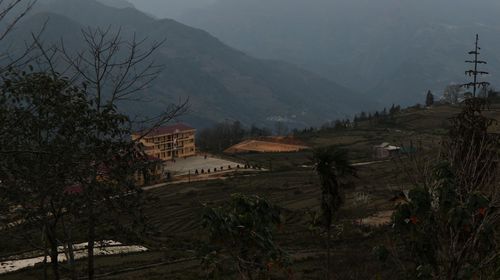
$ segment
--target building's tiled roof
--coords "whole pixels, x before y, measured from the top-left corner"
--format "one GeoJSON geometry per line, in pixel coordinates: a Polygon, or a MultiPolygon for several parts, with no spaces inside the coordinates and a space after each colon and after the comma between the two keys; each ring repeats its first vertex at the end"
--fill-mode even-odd
{"type": "Polygon", "coordinates": [[[135,133],[133,134],[139,135],[143,135],[141,134],[147,133],[147,137],[151,137],[163,135],[167,134],[171,134],[180,132],[193,130],[196,129],[188,125],[181,123],[180,123],[172,125],[159,127],[152,130],[148,133],[149,128],[135,133]]]}

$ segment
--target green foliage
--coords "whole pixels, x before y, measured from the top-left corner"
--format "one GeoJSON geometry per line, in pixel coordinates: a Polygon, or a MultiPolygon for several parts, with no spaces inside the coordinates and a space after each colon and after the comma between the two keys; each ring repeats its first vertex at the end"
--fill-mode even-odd
{"type": "Polygon", "coordinates": [[[434,105],[434,96],[430,90],[427,93],[425,103],[427,107],[434,105]]]}
{"type": "MultiPolygon", "coordinates": [[[[83,167],[89,160],[83,150],[87,151],[89,143],[85,137],[92,124],[89,117],[93,112],[88,106],[84,93],[77,88],[72,86],[65,80],[52,77],[43,73],[33,73],[17,72],[12,70],[5,75],[2,90],[2,100],[0,106],[0,121],[3,125],[0,129],[0,153],[3,157],[0,161],[0,177],[3,183],[1,187],[2,197],[8,198],[9,204],[24,205],[32,210],[36,210],[40,213],[46,213],[44,207],[50,207],[46,204],[35,204],[43,209],[27,206],[40,199],[48,203],[54,198],[57,202],[64,201],[66,187],[77,182],[77,178],[85,178],[87,171],[83,167]]],[[[55,207],[62,207],[59,202],[55,207]]]]}
{"type": "Polygon", "coordinates": [[[340,149],[335,146],[329,146],[314,149],[312,160],[314,164],[314,167],[320,179],[321,187],[321,209],[322,225],[326,232],[327,262],[327,273],[326,277],[330,279],[330,249],[331,229],[335,214],[337,213],[343,203],[343,196],[341,192],[341,187],[346,185],[344,181],[348,176],[355,176],[355,168],[350,165],[349,163],[347,150],[340,149]]]}
{"type": "MultiPolygon", "coordinates": [[[[39,229],[50,246],[54,275],[58,275],[57,260],[59,243],[72,244],[73,231],[84,225],[102,223],[102,234],[134,233],[144,221],[140,214],[141,192],[134,184],[132,175],[142,163],[142,158],[129,138],[130,130],[128,117],[117,112],[114,106],[108,105],[97,110],[93,101],[84,90],[71,84],[68,80],[54,73],[32,72],[27,73],[13,69],[4,74],[1,87],[2,95],[0,102],[0,175],[0,195],[3,206],[0,223],[7,225],[19,221],[25,221],[18,226],[31,233],[33,228],[39,229]],[[133,219],[132,225],[125,226],[121,223],[125,217],[133,219]],[[91,218],[85,214],[91,211],[107,215],[95,215],[91,218]]],[[[39,238],[25,234],[24,238],[31,244],[31,238],[39,238]]]]}
{"type": "Polygon", "coordinates": [[[396,234],[405,245],[406,253],[410,255],[416,266],[416,274],[422,276],[418,279],[427,279],[428,275],[439,279],[449,273],[449,263],[456,257],[448,255],[450,241],[455,246],[465,246],[467,242],[474,240],[474,252],[462,253],[463,262],[468,265],[460,268],[453,274],[464,276],[458,279],[471,279],[464,275],[470,275],[469,270],[473,268],[477,270],[482,261],[493,251],[497,249],[493,241],[496,237],[490,225],[486,224],[485,221],[492,210],[490,200],[484,195],[480,193],[471,193],[464,202],[460,200],[458,190],[454,182],[456,176],[447,163],[442,163],[435,168],[434,177],[436,184],[432,189],[418,188],[411,190],[409,194],[409,202],[398,207],[393,216],[394,228],[396,234]]]}
{"type": "Polygon", "coordinates": [[[386,262],[390,255],[390,253],[386,247],[381,245],[374,247],[372,251],[373,255],[377,258],[376,259],[384,263],[386,262]]]}
{"type": "Polygon", "coordinates": [[[327,147],[321,147],[314,150],[312,159],[317,173],[320,179],[322,191],[322,201],[321,205],[324,228],[330,228],[334,215],[338,210],[343,202],[343,200],[340,188],[344,182],[342,180],[347,177],[355,174],[355,170],[349,163],[347,150],[340,149],[335,146],[331,146],[327,147]]]}
{"type": "Polygon", "coordinates": [[[396,250],[397,257],[413,265],[405,268],[411,277],[421,279],[498,279],[499,249],[498,245],[499,227],[499,192],[496,179],[498,173],[499,145],[498,136],[487,131],[493,122],[483,115],[482,111],[486,104],[483,99],[473,98],[466,100],[462,112],[451,120],[452,126],[447,137],[443,142],[441,157],[436,159],[437,163],[424,174],[425,179],[415,184],[420,186],[409,191],[408,203],[400,205],[393,216],[394,230],[397,242],[403,250],[396,250]]]}
{"type": "Polygon", "coordinates": [[[229,202],[222,206],[213,208],[207,206],[203,215],[203,227],[208,230],[211,243],[210,252],[203,259],[203,264],[209,272],[210,277],[216,278],[223,266],[221,260],[228,259],[236,268],[242,277],[252,278],[254,274],[263,275],[269,272],[273,266],[283,269],[290,264],[288,256],[274,241],[275,231],[283,226],[283,221],[279,208],[266,200],[256,196],[247,196],[239,194],[234,194],[229,202]]]}

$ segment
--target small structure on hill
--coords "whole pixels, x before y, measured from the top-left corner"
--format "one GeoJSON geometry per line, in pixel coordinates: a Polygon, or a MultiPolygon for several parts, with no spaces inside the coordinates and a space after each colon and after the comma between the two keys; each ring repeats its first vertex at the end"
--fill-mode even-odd
{"type": "Polygon", "coordinates": [[[373,147],[373,157],[376,159],[385,159],[400,155],[402,150],[402,148],[397,146],[391,145],[389,143],[385,142],[383,144],[377,145],[373,147]]]}
{"type": "Polygon", "coordinates": [[[488,131],[489,133],[500,134],[500,123],[499,121],[495,121],[489,128],[488,126],[488,131]]]}

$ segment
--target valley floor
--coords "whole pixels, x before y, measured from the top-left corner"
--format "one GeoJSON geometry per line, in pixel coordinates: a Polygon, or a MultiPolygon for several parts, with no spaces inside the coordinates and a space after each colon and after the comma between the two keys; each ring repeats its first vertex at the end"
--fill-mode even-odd
{"type": "MultiPolygon", "coordinates": [[[[212,206],[228,200],[233,193],[256,194],[268,199],[282,207],[286,223],[278,234],[277,243],[290,253],[293,260],[292,268],[295,279],[321,279],[324,274],[326,251],[322,236],[311,229],[311,213],[319,209],[320,191],[318,179],[310,163],[310,150],[296,153],[256,154],[238,155],[234,162],[249,162],[267,168],[267,172],[231,175],[224,178],[207,181],[178,183],[150,189],[146,193],[155,199],[150,201],[146,208],[150,221],[158,230],[142,243],[149,251],[116,256],[99,256],[96,262],[98,279],[203,279],[205,274],[200,265],[200,259],[197,250],[206,240],[206,233],[201,225],[201,217],[204,205],[212,206]]],[[[364,123],[352,129],[317,132],[302,136],[309,146],[316,146],[334,144],[343,146],[351,152],[352,160],[357,163],[358,177],[351,188],[345,189],[346,203],[342,208],[335,226],[333,249],[333,263],[334,279],[401,279],[393,265],[380,263],[372,253],[374,247],[391,240],[390,216],[396,205],[398,195],[411,187],[405,168],[409,159],[373,161],[371,155],[373,146],[385,142],[400,144],[412,143],[420,149],[418,153],[432,159],[445,131],[447,119],[457,112],[456,108],[445,107],[406,112],[393,119],[378,123],[364,123]]],[[[0,279],[41,279],[42,267],[1,275],[0,279]]],[[[85,262],[79,262],[80,273],[84,276],[85,262]]],[[[285,279],[283,275],[277,273],[272,279],[285,279]]],[[[225,279],[235,279],[229,270],[225,279]]],[[[5,255],[5,250],[1,250],[0,255],[5,255]]]]}

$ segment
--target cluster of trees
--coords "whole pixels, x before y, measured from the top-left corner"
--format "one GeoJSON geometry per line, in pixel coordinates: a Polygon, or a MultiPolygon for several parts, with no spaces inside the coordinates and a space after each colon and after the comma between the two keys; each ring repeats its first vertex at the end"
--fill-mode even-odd
{"type": "Polygon", "coordinates": [[[442,99],[445,103],[452,104],[457,104],[461,95],[462,88],[458,85],[449,85],[445,87],[443,94],[443,99],[442,99]]]}
{"type": "MultiPolygon", "coordinates": [[[[457,104],[463,100],[472,97],[472,93],[468,91],[464,91],[464,90],[460,85],[456,85],[452,84],[445,87],[441,101],[446,104],[457,104]]],[[[481,87],[477,97],[484,98],[491,101],[495,101],[499,98],[500,93],[493,88],[481,87]]]]}
{"type": "Polygon", "coordinates": [[[354,125],[354,123],[349,119],[344,119],[340,120],[337,120],[325,123],[321,126],[321,130],[329,130],[333,129],[336,130],[353,127],[354,125]]]}
{"type": "Polygon", "coordinates": [[[359,114],[355,114],[352,120],[348,118],[340,120],[336,120],[327,122],[323,124],[320,128],[314,127],[310,127],[299,130],[295,129],[292,131],[295,136],[305,135],[319,131],[326,131],[347,129],[356,127],[359,122],[368,121],[382,121],[391,118],[402,111],[401,106],[393,104],[389,109],[385,108],[382,111],[368,112],[363,111],[359,114]]]}
{"type": "MultiPolygon", "coordinates": [[[[393,116],[401,112],[401,105],[392,105],[389,109],[385,108],[381,111],[369,112],[362,112],[358,114],[355,114],[352,120],[347,118],[345,119],[328,122],[322,125],[320,130],[324,131],[327,130],[336,130],[355,127],[359,122],[366,121],[372,121],[382,120],[393,116]]],[[[313,128],[308,128],[302,131],[302,133],[312,132],[316,129],[313,128]]]]}
{"type": "MultiPolygon", "coordinates": [[[[375,255],[385,262],[391,262],[392,266],[401,272],[401,278],[416,279],[500,279],[500,190],[498,181],[500,156],[500,134],[490,132],[490,127],[497,121],[486,116],[483,111],[488,107],[489,99],[497,97],[493,90],[489,93],[465,98],[461,112],[451,119],[451,127],[448,135],[442,142],[439,155],[412,154],[399,160],[402,172],[414,186],[409,192],[407,200],[399,205],[392,217],[392,238],[389,238],[386,245],[374,248],[375,255]]],[[[327,266],[326,279],[331,279],[330,252],[330,242],[332,225],[343,202],[342,190],[347,186],[346,179],[356,175],[355,169],[348,163],[347,152],[334,147],[314,149],[312,161],[320,180],[321,192],[320,214],[312,219],[322,226],[325,234],[327,257],[327,266]]],[[[235,232],[249,228],[241,222],[231,224],[236,217],[245,217],[244,222],[251,225],[262,224],[257,218],[247,218],[244,214],[237,211],[221,211],[211,211],[209,220],[214,232],[221,236],[230,228],[235,232]]],[[[243,213],[251,213],[259,209],[258,203],[253,202],[242,207],[248,209],[243,213]]],[[[429,91],[426,97],[426,106],[434,105],[434,95],[429,91]]],[[[252,246],[247,246],[242,252],[248,252],[252,246]]],[[[474,88],[478,84],[474,79],[474,88]]],[[[252,279],[252,272],[247,279],[252,279]]],[[[233,245],[238,242],[228,242],[233,245]]],[[[263,212],[260,217],[266,216],[263,212]]],[[[243,260],[239,257],[234,259],[243,260]]]]}
{"type": "MultiPolygon", "coordinates": [[[[89,29],[81,31],[86,43],[81,52],[68,54],[63,45],[46,47],[34,35],[32,43],[21,58],[12,58],[6,53],[0,71],[0,182],[0,226],[3,238],[22,239],[24,244],[31,244],[33,248],[45,252],[44,279],[48,278],[48,257],[50,257],[51,274],[53,279],[61,279],[61,265],[72,279],[78,279],[75,263],[75,242],[87,242],[88,279],[94,279],[94,248],[104,235],[127,238],[138,237],[144,232],[146,219],[142,215],[143,191],[135,185],[134,174],[144,168],[146,157],[130,137],[134,124],[128,116],[120,112],[120,104],[148,86],[158,73],[158,67],[147,61],[159,45],[154,44],[149,48],[144,47],[142,41],[123,41],[118,30],[115,34],[110,30],[89,29]],[[63,247],[68,258],[67,264],[60,264],[59,259],[59,247],[63,247]]],[[[0,23],[6,18],[10,19],[6,32],[32,7],[33,0],[15,17],[4,17],[8,13],[18,10],[23,1],[3,1],[0,23]]],[[[150,122],[152,128],[158,126],[185,112],[186,104],[182,103],[169,108],[150,122]]]]}
{"type": "Polygon", "coordinates": [[[231,267],[235,269],[242,279],[267,279],[273,271],[286,273],[291,279],[290,260],[288,255],[275,241],[275,235],[277,231],[282,229],[284,221],[279,207],[258,196],[250,196],[239,194],[233,194],[229,202],[217,207],[206,207],[202,219],[204,228],[208,231],[209,242],[206,247],[202,259],[202,265],[209,279],[221,279],[225,272],[231,267]]]}
{"type": "MultiPolygon", "coordinates": [[[[355,114],[352,120],[348,118],[340,120],[336,120],[325,123],[321,126],[320,131],[331,130],[336,130],[355,127],[358,122],[367,121],[378,121],[393,117],[395,115],[401,112],[402,109],[400,105],[393,104],[389,109],[385,108],[381,111],[369,112],[362,111],[361,113],[355,114]]],[[[462,88],[458,85],[449,85],[444,89],[443,98],[438,102],[442,103],[453,104],[457,104],[464,98],[472,98],[472,93],[468,92],[464,92],[462,88]]],[[[490,101],[495,101],[500,97],[500,93],[490,88],[491,89],[482,88],[479,93],[478,97],[484,98],[490,101]]],[[[428,107],[435,105],[436,101],[435,95],[429,90],[426,95],[425,102],[425,106],[428,107]]],[[[294,130],[294,134],[304,134],[313,132],[318,130],[312,127],[300,131],[294,130]]],[[[415,105],[408,108],[420,109],[424,106],[420,104],[415,105]]]]}
{"type": "Polygon", "coordinates": [[[499,135],[487,131],[494,121],[483,114],[483,110],[487,105],[485,98],[471,98],[466,100],[462,112],[451,120],[452,124],[448,137],[443,143],[439,157],[423,161],[413,157],[410,164],[402,164],[410,182],[415,186],[409,193],[409,201],[398,208],[393,217],[394,227],[394,243],[376,249],[377,255],[385,261],[390,261],[411,277],[419,279],[498,279],[500,275],[498,268],[500,260],[500,249],[498,241],[500,226],[500,192],[498,185],[500,150],[499,135]]]}
{"type": "Polygon", "coordinates": [[[402,106],[393,104],[389,109],[385,108],[381,111],[375,111],[374,113],[370,113],[362,112],[358,115],[356,114],[354,117],[354,122],[356,122],[370,120],[384,119],[390,117],[391,117],[401,112],[401,107],[402,106]]]}
{"type": "Polygon", "coordinates": [[[251,137],[259,137],[270,136],[272,133],[268,128],[260,128],[254,125],[249,128],[245,128],[238,120],[231,123],[227,122],[217,124],[213,127],[204,129],[199,132],[197,136],[197,147],[204,151],[207,151],[219,153],[232,146],[242,141],[243,139],[251,137]]]}
{"type": "MultiPolygon", "coordinates": [[[[212,207],[205,205],[204,213],[202,218],[203,226],[208,233],[208,242],[202,250],[202,266],[206,272],[208,279],[219,279],[232,268],[243,279],[267,279],[271,274],[280,272],[288,277],[288,279],[293,279],[293,273],[292,264],[289,256],[275,241],[276,232],[282,230],[284,221],[281,212],[281,208],[265,199],[258,196],[250,196],[239,194],[234,194],[229,201],[220,206],[212,207]]],[[[331,241],[334,222],[338,220],[338,212],[344,201],[343,189],[348,185],[352,185],[352,179],[356,177],[356,169],[349,163],[348,152],[335,146],[316,148],[311,159],[320,181],[321,195],[321,204],[320,211],[314,214],[311,222],[313,226],[319,228],[318,235],[324,238],[327,251],[326,274],[326,279],[330,279],[333,274],[331,264],[331,241]]]]}
{"type": "MultiPolygon", "coordinates": [[[[42,72],[22,73],[12,70],[3,75],[2,96],[0,107],[0,121],[5,124],[0,133],[1,154],[0,167],[0,194],[6,215],[2,221],[4,225],[13,225],[14,232],[36,228],[42,229],[40,235],[23,235],[31,244],[36,244],[50,256],[54,279],[59,279],[58,246],[65,246],[68,250],[70,271],[74,272],[74,259],[73,246],[78,228],[82,227],[86,228],[85,240],[89,242],[88,259],[93,261],[93,248],[100,232],[97,225],[102,223],[112,227],[112,221],[121,215],[123,210],[132,209],[139,194],[133,183],[134,163],[138,162],[132,142],[126,140],[127,134],[126,123],[128,119],[111,108],[105,107],[100,110],[93,106],[85,91],[68,83],[65,79],[42,72]],[[104,217],[101,213],[107,213],[104,217]]],[[[89,263],[89,271],[93,271],[93,263],[89,263]]]]}
{"type": "MultiPolygon", "coordinates": [[[[361,113],[355,114],[352,120],[348,118],[340,120],[336,120],[323,124],[320,129],[321,131],[330,130],[336,130],[355,127],[359,122],[366,121],[378,121],[393,117],[395,115],[400,113],[402,109],[400,105],[393,104],[389,109],[385,108],[381,111],[369,112],[362,111],[361,113]]],[[[468,97],[472,97],[472,93],[463,92],[462,88],[458,85],[450,85],[445,88],[443,96],[442,102],[450,104],[457,104],[461,98],[468,97]]],[[[500,95],[498,92],[493,89],[488,89],[482,88],[478,96],[493,101],[497,99],[500,95]]],[[[429,107],[435,105],[436,103],[435,95],[429,90],[426,95],[424,106],[429,107]]],[[[316,129],[312,127],[301,130],[301,132],[304,133],[312,132],[316,130],[316,129]]],[[[409,108],[421,109],[424,105],[417,104],[409,108]]],[[[299,134],[300,132],[294,131],[295,134],[299,134]]]]}
{"type": "MultiPolygon", "coordinates": [[[[444,139],[439,157],[416,154],[401,159],[402,174],[407,174],[409,182],[415,185],[409,193],[409,200],[398,207],[393,216],[392,238],[385,245],[375,247],[373,252],[380,260],[393,265],[405,278],[414,279],[498,279],[500,275],[498,268],[500,260],[499,234],[500,226],[500,191],[498,184],[500,151],[499,136],[488,131],[494,121],[482,113],[488,102],[483,98],[471,98],[465,101],[463,111],[451,120],[452,124],[448,137],[444,139]]],[[[269,273],[267,263],[276,263],[282,268],[287,264],[284,252],[274,242],[274,231],[280,225],[279,209],[268,202],[255,197],[248,197],[236,195],[226,207],[208,208],[204,218],[205,227],[210,231],[211,240],[220,246],[218,250],[214,248],[204,259],[211,276],[220,269],[220,253],[230,260],[245,280],[269,273]]],[[[343,203],[343,191],[356,177],[356,171],[349,163],[347,151],[334,147],[315,148],[311,159],[320,181],[321,192],[319,213],[315,214],[312,222],[321,228],[320,234],[324,238],[326,251],[326,278],[330,279],[334,273],[330,264],[330,239],[334,224],[338,218],[337,214],[343,203]]]]}

